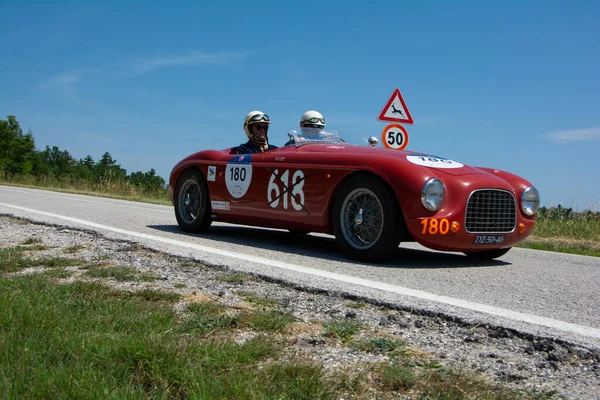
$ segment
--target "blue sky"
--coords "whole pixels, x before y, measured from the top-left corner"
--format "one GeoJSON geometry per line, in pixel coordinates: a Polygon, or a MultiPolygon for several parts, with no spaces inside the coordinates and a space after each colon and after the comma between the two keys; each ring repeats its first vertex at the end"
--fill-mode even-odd
{"type": "Polygon", "coordinates": [[[337,1],[191,2],[76,1],[46,2],[0,0],[0,118],[14,114],[25,131],[31,127],[38,149],[55,145],[79,159],[91,154],[96,162],[106,150],[129,172],[155,170],[166,179],[176,161],[197,150],[230,147],[244,142],[243,119],[249,110],[260,109],[271,115],[270,143],[281,146],[289,129],[296,127],[303,112],[312,108],[324,113],[329,127],[362,136],[379,135],[387,124],[376,119],[395,87],[399,87],[416,123],[407,126],[409,138],[408,150],[426,152],[468,164],[504,169],[527,178],[540,190],[543,204],[600,210],[600,110],[600,3],[596,1],[499,2],[469,1],[402,2],[398,1],[347,2],[337,1]]]}

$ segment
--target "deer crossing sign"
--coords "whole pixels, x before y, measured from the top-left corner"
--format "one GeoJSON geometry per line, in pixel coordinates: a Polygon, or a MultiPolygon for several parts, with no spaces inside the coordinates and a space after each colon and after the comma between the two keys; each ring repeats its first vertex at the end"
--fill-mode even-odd
{"type": "Polygon", "coordinates": [[[413,119],[403,98],[398,88],[396,88],[389,99],[379,115],[378,120],[383,121],[395,122],[408,124],[412,124],[414,123],[413,119]]]}

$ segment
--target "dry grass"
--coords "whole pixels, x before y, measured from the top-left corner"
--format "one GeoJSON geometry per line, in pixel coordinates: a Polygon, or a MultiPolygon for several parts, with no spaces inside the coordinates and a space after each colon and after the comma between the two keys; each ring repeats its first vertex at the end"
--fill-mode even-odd
{"type": "Polygon", "coordinates": [[[593,251],[600,251],[600,242],[596,241],[576,239],[567,237],[543,237],[531,236],[525,240],[525,243],[536,243],[549,245],[553,245],[563,247],[568,247],[587,248],[593,251]]]}

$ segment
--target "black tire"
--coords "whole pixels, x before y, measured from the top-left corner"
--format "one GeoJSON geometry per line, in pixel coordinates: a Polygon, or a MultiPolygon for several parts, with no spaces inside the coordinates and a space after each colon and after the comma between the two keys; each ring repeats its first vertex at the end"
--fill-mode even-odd
{"type": "Polygon", "coordinates": [[[382,182],[372,176],[364,175],[358,175],[344,182],[337,192],[333,208],[332,222],[336,240],[343,251],[349,258],[372,263],[384,261],[391,253],[397,249],[403,233],[404,221],[400,207],[392,191],[382,182]]]}
{"type": "Polygon", "coordinates": [[[464,252],[465,255],[470,258],[476,260],[489,260],[501,257],[509,251],[512,248],[510,247],[506,248],[498,249],[479,251],[471,252],[464,252]]]}
{"type": "Polygon", "coordinates": [[[188,170],[181,175],[177,183],[175,193],[175,213],[178,224],[183,231],[191,233],[200,233],[206,231],[212,223],[211,215],[210,198],[206,181],[200,172],[195,170],[188,170]]]}

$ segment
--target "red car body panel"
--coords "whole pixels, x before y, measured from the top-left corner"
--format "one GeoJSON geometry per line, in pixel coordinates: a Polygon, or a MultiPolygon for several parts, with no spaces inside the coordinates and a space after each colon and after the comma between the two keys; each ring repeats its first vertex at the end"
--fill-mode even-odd
{"type": "Polygon", "coordinates": [[[230,149],[201,151],[184,158],[172,170],[169,183],[171,201],[175,204],[174,189],[182,173],[189,168],[199,169],[206,180],[213,208],[212,213],[218,221],[240,224],[309,232],[333,233],[331,216],[337,188],[352,175],[359,173],[371,174],[373,178],[382,180],[394,191],[405,220],[396,222],[407,226],[409,235],[403,241],[414,240],[429,248],[447,251],[477,251],[510,247],[524,240],[533,231],[534,217],[527,216],[521,210],[521,195],[524,189],[533,185],[524,179],[510,173],[493,169],[465,166],[450,168],[439,168],[419,165],[408,160],[425,155],[413,152],[344,144],[314,144],[284,147],[266,153],[242,155],[229,154],[230,149]],[[474,243],[482,233],[467,233],[465,221],[467,205],[472,192],[481,189],[491,189],[509,193],[514,197],[516,218],[515,229],[510,232],[483,234],[483,236],[502,237],[502,242],[490,243],[474,243]],[[446,188],[444,204],[437,212],[428,211],[422,204],[421,194],[424,184],[431,178],[439,178],[446,188]],[[249,186],[235,195],[228,188],[228,176],[231,183],[235,177],[235,165],[244,165],[249,186]],[[454,222],[461,225],[455,233],[451,228],[454,222]]]}

